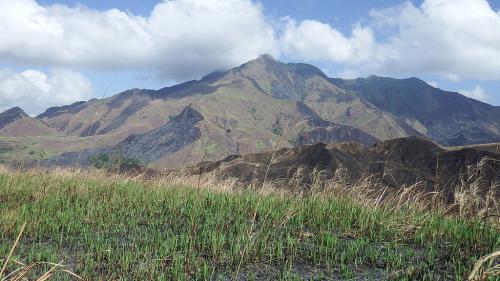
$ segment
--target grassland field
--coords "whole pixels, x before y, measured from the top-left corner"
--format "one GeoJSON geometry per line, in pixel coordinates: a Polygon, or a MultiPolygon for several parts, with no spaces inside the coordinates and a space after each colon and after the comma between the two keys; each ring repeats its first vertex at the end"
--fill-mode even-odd
{"type": "MultiPolygon", "coordinates": [[[[87,280],[465,280],[481,257],[500,249],[500,233],[498,225],[484,222],[479,218],[458,218],[435,212],[385,206],[369,206],[348,198],[317,194],[295,195],[284,192],[264,192],[215,188],[181,181],[139,180],[97,172],[36,170],[20,172],[3,169],[0,174],[0,265],[6,264],[0,280],[14,280],[15,275],[31,279],[72,280],[82,279],[87,280]],[[25,227],[17,244],[16,239],[25,223],[25,227]],[[11,249],[13,254],[5,261],[11,249]]],[[[499,261],[492,259],[485,267],[493,268],[499,261]]],[[[491,275],[484,280],[500,280],[499,276],[491,275]]]]}

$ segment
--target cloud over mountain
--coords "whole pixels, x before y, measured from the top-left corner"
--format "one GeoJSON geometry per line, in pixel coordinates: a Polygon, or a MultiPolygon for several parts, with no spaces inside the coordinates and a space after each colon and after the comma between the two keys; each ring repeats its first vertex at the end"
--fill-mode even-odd
{"type": "Polygon", "coordinates": [[[427,0],[419,7],[415,7],[412,3],[408,2],[400,6],[382,10],[372,10],[371,15],[375,21],[378,28],[385,30],[394,30],[393,34],[384,42],[378,44],[377,53],[378,60],[367,64],[376,69],[383,70],[389,73],[427,73],[440,74],[453,79],[469,78],[499,80],[500,74],[500,61],[496,58],[500,57],[500,13],[493,10],[486,0],[427,0]]]}
{"type": "MultiPolygon", "coordinates": [[[[408,1],[398,6],[371,10],[368,20],[354,24],[348,34],[327,23],[311,19],[300,21],[288,16],[279,20],[266,17],[260,3],[249,0],[188,0],[164,1],[156,4],[148,16],[140,16],[116,9],[103,11],[90,9],[84,6],[44,5],[34,0],[0,0],[0,63],[22,65],[30,69],[57,68],[52,74],[37,73],[48,81],[57,77],[65,81],[75,81],[78,91],[65,93],[65,100],[86,96],[90,87],[87,80],[75,70],[132,70],[157,75],[165,81],[180,81],[197,78],[216,69],[228,69],[265,53],[289,60],[303,61],[328,65],[339,64],[338,76],[349,77],[374,73],[379,74],[403,76],[438,75],[453,80],[465,79],[500,80],[500,21],[500,11],[495,11],[486,0],[426,0],[418,7],[408,1]]],[[[59,102],[62,96],[46,90],[27,78],[25,74],[4,70],[1,83],[27,79],[31,82],[25,87],[36,87],[31,96],[56,97],[41,100],[59,102]]],[[[14,96],[6,89],[1,89],[0,96],[3,105],[16,104],[27,95],[20,91],[14,96]]],[[[23,102],[22,105],[32,112],[44,106],[23,102]]],[[[474,97],[485,98],[475,93],[474,97]]]]}
{"type": "Polygon", "coordinates": [[[116,9],[104,11],[91,10],[83,6],[70,7],[63,5],[44,6],[33,0],[20,0],[14,1],[0,0],[0,58],[44,66],[81,67],[105,69],[135,69],[151,71],[173,80],[182,80],[197,77],[213,70],[232,67],[264,53],[269,53],[299,60],[321,61],[344,64],[352,70],[356,67],[372,72],[403,75],[438,74],[455,79],[461,78],[498,79],[500,75],[500,61],[492,58],[500,58],[500,13],[493,10],[486,0],[425,0],[419,8],[410,2],[384,9],[372,10],[369,21],[354,25],[350,34],[344,34],[329,24],[313,20],[297,21],[289,16],[279,24],[273,24],[264,14],[260,4],[248,0],[206,1],[188,0],[167,1],[158,3],[147,17],[138,16],[116,9]]]}
{"type": "Polygon", "coordinates": [[[363,63],[372,57],[372,50],[375,44],[375,39],[371,28],[357,25],[353,28],[351,37],[347,37],[327,24],[312,20],[305,20],[298,23],[292,19],[288,19],[280,42],[284,53],[292,57],[318,61],[325,60],[336,62],[351,64],[363,63]]]}
{"type": "Polygon", "coordinates": [[[489,102],[490,98],[490,97],[484,90],[481,86],[477,85],[472,89],[470,90],[459,90],[459,92],[463,95],[468,97],[471,98],[485,102],[489,102]]]}
{"type": "Polygon", "coordinates": [[[27,113],[32,114],[38,113],[50,106],[59,105],[64,105],[79,100],[91,99],[92,89],[91,84],[87,79],[77,72],[61,69],[57,69],[48,74],[35,70],[27,70],[19,73],[0,69],[0,111],[22,104],[27,113]]]}
{"type": "Polygon", "coordinates": [[[43,6],[33,0],[20,0],[16,1],[0,0],[0,58],[42,65],[54,65],[66,67],[83,67],[105,69],[138,69],[153,70],[171,79],[184,79],[204,74],[219,68],[228,68],[253,58],[263,53],[271,52],[275,46],[273,29],[265,20],[259,5],[247,0],[231,0],[227,1],[209,0],[200,1],[192,0],[167,1],[157,4],[148,17],[137,16],[115,9],[104,11],[91,10],[83,6],[71,7],[63,5],[43,6]]]}

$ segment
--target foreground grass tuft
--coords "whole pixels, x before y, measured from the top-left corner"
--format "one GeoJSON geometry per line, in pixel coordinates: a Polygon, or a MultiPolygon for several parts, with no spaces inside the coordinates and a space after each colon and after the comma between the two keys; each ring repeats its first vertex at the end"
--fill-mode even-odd
{"type": "MultiPolygon", "coordinates": [[[[368,207],[351,200],[325,196],[297,196],[275,193],[264,194],[248,191],[224,192],[156,181],[146,182],[98,174],[66,173],[47,173],[42,171],[18,172],[2,171],[0,175],[0,256],[7,257],[25,221],[27,225],[10,259],[25,264],[39,264],[28,273],[34,279],[51,269],[50,263],[64,264],[65,269],[89,280],[235,280],[277,279],[286,280],[317,279],[331,280],[359,278],[363,279],[424,280],[461,280],[467,277],[481,257],[500,249],[500,233],[497,226],[473,219],[446,218],[441,215],[411,210],[368,207]]],[[[76,277],[62,270],[50,276],[58,280],[70,280],[76,277]]],[[[8,264],[3,277],[17,267],[15,262],[8,264]]]]}

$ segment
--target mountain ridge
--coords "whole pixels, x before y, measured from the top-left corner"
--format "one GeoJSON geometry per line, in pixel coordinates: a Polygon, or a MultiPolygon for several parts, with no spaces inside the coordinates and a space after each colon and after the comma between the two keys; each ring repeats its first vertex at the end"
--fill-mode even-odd
{"type": "Polygon", "coordinates": [[[448,149],[441,147],[433,142],[419,137],[408,137],[380,142],[370,146],[365,146],[358,143],[346,142],[331,144],[318,143],[310,145],[303,145],[272,151],[242,155],[232,155],[218,161],[204,161],[186,170],[194,174],[207,173],[219,178],[235,178],[246,184],[262,185],[264,180],[271,182],[277,187],[286,187],[307,186],[318,180],[322,181],[334,179],[339,181],[354,182],[372,177],[385,187],[392,188],[417,185],[420,190],[431,192],[438,190],[450,198],[454,196],[455,188],[463,181],[477,180],[481,183],[478,187],[478,192],[484,195],[491,189],[495,198],[500,198],[500,191],[494,189],[494,183],[500,181],[500,176],[497,172],[500,168],[500,150],[494,151],[479,146],[454,149],[448,149]],[[473,174],[467,174],[468,169],[477,169],[473,174]],[[297,181],[302,184],[297,186],[297,181]]]}
{"type": "Polygon", "coordinates": [[[1,129],[15,121],[22,118],[28,117],[28,115],[19,107],[15,107],[8,109],[0,114],[0,129],[1,129]]]}
{"type": "MultiPolygon", "coordinates": [[[[161,165],[168,166],[173,162],[180,165],[194,164],[204,157],[213,160],[220,159],[230,154],[252,153],[272,149],[284,134],[283,146],[320,142],[331,143],[346,141],[359,141],[368,145],[379,141],[411,136],[418,136],[432,139],[443,145],[462,145],[500,142],[500,108],[472,100],[456,93],[439,90],[417,78],[399,79],[374,76],[348,80],[328,77],[315,66],[302,63],[283,63],[266,54],[227,71],[215,71],[199,79],[155,90],[143,89],[131,89],[105,99],[93,99],[59,107],[52,107],[35,117],[60,135],[59,143],[64,144],[66,139],[71,139],[71,146],[61,145],[56,153],[69,152],[77,147],[84,149],[116,146],[132,135],[146,136],[150,132],[168,124],[190,105],[205,118],[200,124],[201,137],[179,152],[184,155],[157,159],[161,165]]],[[[50,145],[48,140],[38,145],[44,149],[50,145]]]]}
{"type": "Polygon", "coordinates": [[[49,127],[46,123],[39,119],[31,117],[19,107],[14,107],[0,113],[0,136],[13,137],[32,137],[48,135],[55,135],[58,133],[54,129],[49,127]]]}
{"type": "Polygon", "coordinates": [[[493,106],[464,96],[455,92],[446,91],[433,87],[422,80],[414,77],[403,79],[398,79],[374,76],[349,80],[330,79],[336,84],[341,84],[348,89],[358,93],[380,108],[402,118],[416,121],[426,129],[423,133],[445,145],[455,145],[472,144],[488,142],[498,142],[498,136],[500,132],[500,107],[493,106]],[[461,140],[453,133],[462,132],[465,140],[461,140]],[[375,82],[366,82],[371,80],[375,82]],[[478,138],[477,134],[481,134],[478,138]]]}

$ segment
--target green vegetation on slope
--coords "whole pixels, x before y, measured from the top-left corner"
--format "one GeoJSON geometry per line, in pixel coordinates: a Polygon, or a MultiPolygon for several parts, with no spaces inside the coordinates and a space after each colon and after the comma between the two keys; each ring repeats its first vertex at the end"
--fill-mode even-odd
{"type": "MultiPolygon", "coordinates": [[[[314,196],[299,197],[272,193],[265,195],[249,191],[229,192],[202,190],[185,186],[167,185],[159,181],[143,182],[96,174],[85,174],[62,171],[58,173],[0,171],[0,256],[6,256],[13,245],[23,223],[27,225],[11,259],[28,264],[36,262],[61,262],[70,270],[86,279],[127,280],[232,280],[238,272],[250,280],[260,278],[291,280],[329,276],[346,279],[356,277],[402,280],[461,280],[470,272],[476,260],[500,247],[500,234],[494,226],[484,225],[480,221],[445,218],[439,215],[420,214],[413,211],[393,211],[382,208],[368,208],[348,200],[314,196]]],[[[36,270],[28,274],[39,275],[49,269],[51,265],[39,265],[36,270]]],[[[64,272],[59,272],[52,277],[59,279],[70,279],[74,277],[64,272]]],[[[17,264],[9,263],[8,272],[16,268],[17,264]]]]}
{"type": "Polygon", "coordinates": [[[46,158],[53,155],[53,154],[34,145],[27,139],[20,142],[16,141],[12,141],[13,138],[6,138],[0,137],[0,162],[4,163],[8,163],[14,161],[21,161],[29,159],[33,160],[37,160],[46,158]]]}
{"type": "Polygon", "coordinates": [[[92,155],[89,160],[92,165],[96,168],[101,169],[119,169],[121,165],[141,165],[140,161],[136,159],[127,158],[117,154],[109,153],[97,153],[99,154],[92,155]]]}

